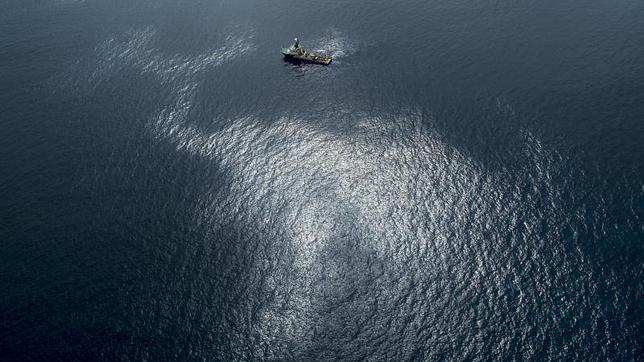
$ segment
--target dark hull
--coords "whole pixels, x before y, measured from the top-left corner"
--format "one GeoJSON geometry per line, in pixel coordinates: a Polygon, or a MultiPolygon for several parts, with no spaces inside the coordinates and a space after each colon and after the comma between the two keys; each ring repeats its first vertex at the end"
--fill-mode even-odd
{"type": "Polygon", "coordinates": [[[298,63],[308,63],[312,64],[329,65],[333,59],[331,57],[324,55],[317,54],[313,54],[306,56],[295,55],[291,54],[283,53],[285,59],[291,62],[298,63]]]}

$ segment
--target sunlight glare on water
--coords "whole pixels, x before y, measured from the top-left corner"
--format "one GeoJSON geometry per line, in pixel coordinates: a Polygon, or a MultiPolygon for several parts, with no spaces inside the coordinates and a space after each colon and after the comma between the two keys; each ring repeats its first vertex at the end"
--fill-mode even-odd
{"type": "Polygon", "coordinates": [[[637,360],[642,349],[644,281],[642,137],[642,89],[644,70],[636,44],[644,44],[644,8],[626,0],[606,5],[566,1],[544,4],[424,2],[397,3],[295,2],[134,1],[118,4],[89,0],[0,4],[0,103],[2,107],[0,198],[2,205],[0,284],[5,292],[0,304],[0,360],[430,360],[473,359],[637,360]],[[279,51],[297,36],[305,48],[330,54],[335,59],[328,67],[284,62],[279,51]]]}

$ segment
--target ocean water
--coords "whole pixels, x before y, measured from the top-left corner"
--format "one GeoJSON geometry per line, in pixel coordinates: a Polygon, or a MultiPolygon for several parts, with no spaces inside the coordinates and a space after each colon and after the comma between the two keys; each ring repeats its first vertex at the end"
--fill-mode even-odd
{"type": "Polygon", "coordinates": [[[422,1],[96,0],[3,0],[0,9],[0,360],[641,360],[644,355],[644,5],[640,0],[422,1]],[[297,35],[305,48],[331,53],[335,59],[329,67],[286,63],[278,52],[297,35]]]}

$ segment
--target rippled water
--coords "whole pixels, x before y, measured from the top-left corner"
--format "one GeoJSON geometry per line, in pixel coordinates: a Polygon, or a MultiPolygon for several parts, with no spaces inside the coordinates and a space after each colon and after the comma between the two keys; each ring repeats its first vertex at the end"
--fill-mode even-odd
{"type": "Polygon", "coordinates": [[[639,360],[644,353],[644,226],[642,222],[644,199],[644,61],[644,5],[638,1],[553,2],[374,2],[145,1],[60,1],[9,1],[0,6],[0,166],[0,287],[0,358],[4,360],[46,359],[241,360],[410,360],[475,359],[639,360]],[[331,66],[295,65],[282,61],[278,50],[297,35],[305,47],[334,55],[331,66]]]}

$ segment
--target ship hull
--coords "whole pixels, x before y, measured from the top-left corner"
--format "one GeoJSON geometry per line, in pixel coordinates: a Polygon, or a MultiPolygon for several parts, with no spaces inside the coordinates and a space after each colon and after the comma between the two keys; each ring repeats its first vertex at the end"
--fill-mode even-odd
{"type": "Polygon", "coordinates": [[[325,65],[329,65],[332,61],[331,57],[323,54],[311,53],[307,53],[306,55],[292,54],[282,51],[284,58],[289,61],[299,63],[305,63],[325,65]]]}

